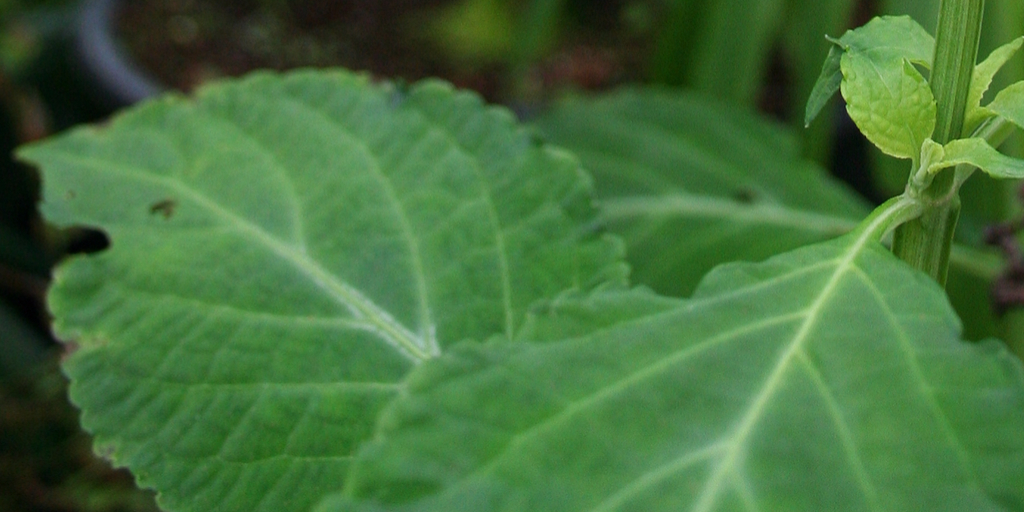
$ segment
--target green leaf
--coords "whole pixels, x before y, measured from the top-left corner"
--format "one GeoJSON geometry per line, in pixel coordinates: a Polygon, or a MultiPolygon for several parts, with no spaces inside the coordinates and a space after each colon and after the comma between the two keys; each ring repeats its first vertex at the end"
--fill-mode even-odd
{"type": "Polygon", "coordinates": [[[203,89],[193,101],[171,96],[138,107],[99,128],[86,128],[20,151],[20,157],[40,165],[44,178],[43,212],[54,224],[99,226],[111,238],[110,250],[69,260],[58,269],[49,299],[59,336],[78,347],[64,367],[72,380],[71,398],[83,409],[82,424],[96,435],[97,450],[133,470],[141,485],[158,489],[162,506],[173,511],[299,511],[342,486],[354,451],[370,434],[377,413],[409,370],[455,341],[516,334],[532,301],[568,290],[624,279],[618,246],[609,239],[580,236],[594,214],[589,182],[571,156],[538,144],[505,110],[483,107],[479,98],[434,81],[416,86],[407,94],[342,71],[265,75],[203,89]]]}
{"type": "Polygon", "coordinates": [[[913,510],[945,511],[1020,510],[1024,505],[1024,367],[997,341],[974,345],[960,340],[958,322],[937,284],[901,263],[875,241],[872,228],[755,264],[726,264],[710,274],[692,299],[673,302],[639,291],[600,294],[579,300],[563,299],[538,313],[521,340],[543,344],[464,346],[416,369],[406,381],[408,392],[391,404],[382,416],[377,438],[361,452],[346,495],[326,502],[319,510],[452,511],[604,511],[753,510],[778,511],[913,510]]]}
{"type": "Polygon", "coordinates": [[[985,108],[1002,117],[1020,128],[1024,128],[1024,81],[1013,84],[1000,91],[989,105],[988,104],[985,108]]]}
{"type": "Polygon", "coordinates": [[[824,240],[849,231],[870,211],[865,202],[821,169],[799,157],[799,149],[792,132],[749,113],[695,95],[660,89],[626,89],[600,96],[571,98],[560,103],[535,122],[545,138],[576,153],[593,175],[602,207],[601,222],[626,240],[634,280],[669,295],[688,295],[707,271],[722,262],[738,260],[754,261],[810,243],[824,240]]]}
{"type": "MultiPolygon", "coordinates": [[[[845,51],[839,58],[839,67],[843,77],[839,87],[847,103],[847,109],[851,117],[868,139],[887,154],[901,158],[916,159],[921,143],[930,136],[935,124],[935,103],[926,81],[912,64],[930,67],[933,58],[934,40],[920,25],[907,16],[884,16],[875,18],[860,28],[848,31],[835,42],[845,51]]],[[[808,105],[807,121],[813,118],[835,90],[835,54],[830,54],[811,100],[808,105]]]]}
{"type": "Polygon", "coordinates": [[[927,82],[914,66],[905,60],[879,60],[869,53],[851,51],[844,54],[841,60],[841,66],[844,78],[840,88],[847,103],[847,111],[862,133],[875,145],[885,153],[900,158],[916,159],[924,141],[932,135],[936,121],[936,103],[927,82]]]}
{"type": "Polygon", "coordinates": [[[861,27],[847,31],[840,39],[831,40],[837,47],[831,49],[809,99],[805,115],[805,126],[810,124],[834,93],[840,89],[841,75],[841,57],[847,52],[863,54],[877,66],[888,67],[906,60],[929,68],[933,59],[934,38],[917,23],[907,16],[882,16],[873,19],[861,27]]]}
{"type": "Polygon", "coordinates": [[[967,111],[965,115],[964,134],[970,134],[988,117],[992,116],[992,111],[981,108],[982,97],[989,88],[995,75],[1020,48],[1024,42],[1024,37],[1020,37],[1002,46],[993,51],[985,60],[977,65],[973,75],[967,103],[967,111]]]}
{"type": "Polygon", "coordinates": [[[920,25],[909,16],[881,16],[873,19],[863,26],[847,31],[837,42],[848,52],[868,54],[874,62],[887,62],[907,60],[930,69],[934,56],[935,39],[920,25]]]}
{"type": "Polygon", "coordinates": [[[811,92],[806,108],[804,122],[805,127],[809,127],[812,122],[835,93],[839,91],[842,78],[840,63],[843,51],[840,47],[834,45],[830,49],[822,68],[821,73],[811,92]]]}
{"type": "Polygon", "coordinates": [[[980,138],[957,139],[941,147],[934,143],[934,147],[940,150],[941,158],[929,164],[929,173],[934,174],[943,169],[965,164],[976,167],[993,177],[999,178],[1020,179],[1024,178],[1024,160],[1014,158],[1004,155],[991,147],[985,139],[980,138]]]}

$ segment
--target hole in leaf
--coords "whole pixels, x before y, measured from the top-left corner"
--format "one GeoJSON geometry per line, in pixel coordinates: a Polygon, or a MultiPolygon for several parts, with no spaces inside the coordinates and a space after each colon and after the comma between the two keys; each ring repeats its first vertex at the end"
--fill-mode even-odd
{"type": "Polygon", "coordinates": [[[66,249],[66,254],[90,254],[102,251],[110,247],[110,239],[103,231],[82,228],[78,228],[69,233],[66,249]]]}

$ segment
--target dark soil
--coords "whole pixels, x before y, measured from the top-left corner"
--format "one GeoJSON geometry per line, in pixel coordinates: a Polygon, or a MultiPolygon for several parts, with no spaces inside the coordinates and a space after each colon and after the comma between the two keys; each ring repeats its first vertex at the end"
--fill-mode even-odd
{"type": "Polygon", "coordinates": [[[302,67],[342,67],[370,72],[373,76],[413,81],[432,76],[442,77],[461,87],[475,89],[491,101],[507,101],[525,91],[550,90],[567,85],[591,89],[609,86],[642,76],[645,35],[632,32],[623,24],[623,9],[637,1],[615,0],[572,0],[554,48],[514,77],[507,61],[456,63],[444,51],[415,28],[452,0],[338,0],[334,1],[242,0],[150,0],[125,2],[118,24],[121,38],[133,58],[164,85],[187,91],[212,78],[238,75],[261,68],[281,70],[302,67]]]}
{"type": "Polygon", "coordinates": [[[7,378],[0,382],[0,510],[16,512],[154,512],[158,511],[151,492],[138,490],[127,470],[112,470],[109,465],[92,454],[90,437],[79,428],[77,411],[67,402],[67,385],[57,366],[55,355],[45,364],[16,378],[7,378]]]}

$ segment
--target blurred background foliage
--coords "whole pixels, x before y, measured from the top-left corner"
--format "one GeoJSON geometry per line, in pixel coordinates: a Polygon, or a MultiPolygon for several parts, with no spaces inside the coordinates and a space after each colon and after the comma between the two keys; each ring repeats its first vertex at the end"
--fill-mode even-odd
{"type": "MultiPolygon", "coordinates": [[[[804,104],[829,49],[825,34],[837,36],[879,14],[908,14],[933,32],[940,0],[156,0],[127,3],[115,39],[162,83],[186,90],[208,79],[245,72],[250,68],[342,65],[405,81],[437,74],[529,116],[558,94],[573,89],[606,89],[626,83],[664,84],[766,115],[793,129],[803,155],[830,170],[875,203],[903,190],[909,166],[870,149],[846,117],[841,101],[834,102],[808,130],[802,126],[804,104]],[[222,52],[225,34],[250,45],[241,53],[222,52]]],[[[76,56],[79,0],[0,0],[0,140],[4,156],[0,162],[0,511],[117,511],[154,510],[151,495],[132,490],[129,478],[90,456],[88,438],[77,429],[76,412],[65,402],[64,382],[57,369],[60,347],[49,335],[44,297],[51,266],[66,255],[102,247],[103,239],[83,232],[56,232],[42,223],[35,212],[38,190],[37,175],[9,157],[13,148],[78,123],[100,120],[111,113],[110,103],[98,97],[76,56]]],[[[980,248],[985,227],[1021,216],[1019,184],[977,178],[965,187],[961,239],[969,245],[980,248]]],[[[1024,32],[1024,1],[988,0],[981,55],[1024,32]]],[[[988,302],[990,283],[953,277],[949,286],[962,287],[991,327],[976,331],[1022,337],[1024,319],[1016,311],[998,319],[988,302]]],[[[994,89],[1024,79],[1024,58],[1015,58],[998,77],[994,89]]],[[[1019,138],[1007,142],[1008,151],[1020,155],[1024,144],[1019,138]]],[[[989,257],[984,272],[996,278],[989,257]]]]}

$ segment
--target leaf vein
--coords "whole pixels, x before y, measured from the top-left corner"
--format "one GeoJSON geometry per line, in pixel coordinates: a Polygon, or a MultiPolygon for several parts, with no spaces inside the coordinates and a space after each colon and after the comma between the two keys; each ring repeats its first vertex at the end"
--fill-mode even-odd
{"type": "Polygon", "coordinates": [[[309,104],[305,98],[292,96],[277,98],[281,102],[302,110],[305,118],[318,120],[321,126],[361,149],[367,157],[367,161],[372,163],[370,172],[378,181],[395,209],[405,240],[409,246],[409,251],[415,271],[414,277],[421,313],[422,331],[418,337],[410,332],[405,337],[418,348],[413,353],[421,360],[440,355],[440,348],[436,339],[427,283],[422,251],[405,204],[401,200],[392,179],[380,166],[380,158],[367,143],[358,137],[344,124],[330,117],[323,112],[322,106],[309,104]]]}
{"type": "Polygon", "coordinates": [[[759,203],[755,205],[738,207],[737,201],[731,199],[691,195],[682,192],[652,197],[638,196],[613,198],[602,201],[604,209],[601,219],[610,222],[644,216],[667,217],[677,216],[694,217],[702,219],[733,221],[739,223],[793,228],[830,235],[840,235],[855,228],[857,223],[854,219],[772,204],[759,203]]]}
{"type": "Polygon", "coordinates": [[[611,512],[630,501],[644,491],[672,476],[676,472],[687,469],[693,465],[712,458],[725,448],[725,443],[715,443],[699,450],[681,455],[672,459],[645,472],[615,493],[610,495],[590,510],[590,512],[611,512]]]}
{"type": "Polygon", "coordinates": [[[319,288],[358,317],[365,318],[391,336],[381,339],[406,355],[412,354],[416,363],[429,358],[433,355],[420,350],[423,344],[416,335],[408,330],[370,299],[332,275],[305,254],[283,243],[260,227],[224,208],[201,193],[174,180],[149,174],[143,169],[128,170],[128,166],[121,165],[113,166],[106,162],[73,155],[65,155],[69,162],[93,168],[98,172],[117,173],[127,178],[150,181],[171,189],[204,208],[217,218],[234,227],[291,264],[319,288]],[[396,341],[400,344],[394,347],[396,341]]]}
{"type": "Polygon", "coordinates": [[[836,290],[843,278],[855,269],[855,259],[875,235],[875,229],[889,221],[887,215],[881,215],[869,225],[863,226],[862,230],[839,260],[834,262],[835,268],[828,281],[806,311],[803,322],[793,339],[782,353],[773,370],[766,380],[762,390],[754,399],[747,414],[741,418],[731,438],[731,447],[720,462],[692,510],[699,512],[710,512],[719,496],[726,476],[734,471],[741,458],[747,440],[767,407],[770,399],[780,387],[784,375],[810,335],[826,303],[833,298],[836,290]]]}
{"type": "Polygon", "coordinates": [[[837,406],[837,401],[820,370],[806,352],[802,351],[798,353],[798,362],[802,363],[808,375],[821,395],[826,404],[829,415],[835,424],[843,447],[844,453],[853,467],[858,482],[872,509],[877,511],[884,510],[880,503],[877,490],[866,469],[863,461],[857,452],[854,437],[845,418],[837,406]]]}
{"type": "MultiPolygon", "coordinates": [[[[455,136],[439,123],[434,121],[429,114],[421,109],[413,107],[411,111],[436,133],[449,142],[451,148],[467,158],[476,175],[480,196],[486,206],[488,221],[493,229],[497,260],[501,278],[502,300],[504,312],[504,332],[509,339],[514,338],[515,316],[511,272],[511,268],[508,258],[508,251],[501,219],[493,195],[489,189],[487,177],[478,159],[473,156],[473,151],[467,147],[455,136]]],[[[479,122],[481,121],[471,116],[471,120],[479,122]]]]}
{"type": "MultiPolygon", "coordinates": [[[[949,418],[937,401],[933,391],[927,382],[908,334],[902,327],[898,319],[894,317],[890,308],[882,308],[891,326],[896,333],[899,346],[906,358],[906,363],[910,368],[913,380],[917,385],[920,395],[924,400],[934,418],[941,424],[941,428],[950,446],[955,452],[966,477],[970,479],[972,485],[980,489],[984,489],[977,480],[977,475],[970,470],[972,466],[964,447],[957,437],[949,418]]],[[[858,268],[858,275],[879,303],[886,304],[885,294],[858,268]]]]}
{"type": "MultiPolygon", "coordinates": [[[[666,370],[670,370],[678,364],[722,343],[730,341],[737,336],[747,334],[791,321],[800,315],[784,315],[773,318],[747,324],[716,335],[698,344],[689,346],[670,354],[649,365],[643,366],[619,379],[602,386],[578,400],[570,402],[559,412],[510,437],[501,451],[506,455],[517,453],[516,447],[540,435],[546,430],[571,419],[575,415],[593,407],[600,405],[602,401],[623,393],[666,370]]],[[[497,455],[489,464],[474,471],[465,478],[476,474],[483,474],[495,469],[504,455],[497,455]]],[[[614,328],[625,326],[645,320],[640,318],[614,328]]],[[[671,310],[663,314],[672,314],[671,310]]]]}

